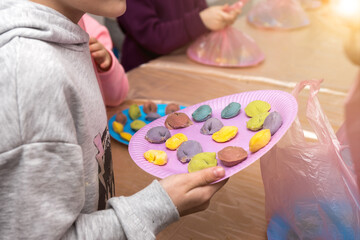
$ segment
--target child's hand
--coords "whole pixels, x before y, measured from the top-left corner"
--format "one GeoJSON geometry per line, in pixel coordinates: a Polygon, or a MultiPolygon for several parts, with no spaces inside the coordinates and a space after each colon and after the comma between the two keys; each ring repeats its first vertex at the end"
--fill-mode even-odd
{"type": "Polygon", "coordinates": [[[228,181],[225,180],[211,185],[211,183],[225,176],[225,170],[221,167],[213,167],[194,172],[192,173],[178,174],[170,176],[161,180],[160,183],[172,200],[178,211],[181,217],[183,216],[200,211],[205,210],[208,206],[213,195],[228,181]]]}
{"type": "Polygon", "coordinates": [[[112,58],[108,51],[107,50],[96,38],[90,37],[89,43],[89,47],[91,55],[93,58],[99,70],[104,72],[109,70],[112,64],[112,58]]]}
{"type": "Polygon", "coordinates": [[[235,9],[237,10],[230,10],[229,12],[229,7],[226,3],[226,5],[220,6],[215,6],[209,7],[200,12],[200,17],[202,20],[205,26],[210,30],[215,31],[220,30],[226,27],[231,25],[236,19],[239,14],[240,14],[241,10],[235,9]]]}

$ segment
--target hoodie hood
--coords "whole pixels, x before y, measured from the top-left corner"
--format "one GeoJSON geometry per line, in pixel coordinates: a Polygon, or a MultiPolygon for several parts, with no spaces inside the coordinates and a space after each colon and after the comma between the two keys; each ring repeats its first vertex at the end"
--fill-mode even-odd
{"type": "Polygon", "coordinates": [[[26,0],[1,0],[0,3],[0,28],[0,47],[11,41],[13,38],[18,37],[40,40],[59,44],[73,46],[87,44],[89,39],[88,34],[62,14],[48,7],[26,0]]]}

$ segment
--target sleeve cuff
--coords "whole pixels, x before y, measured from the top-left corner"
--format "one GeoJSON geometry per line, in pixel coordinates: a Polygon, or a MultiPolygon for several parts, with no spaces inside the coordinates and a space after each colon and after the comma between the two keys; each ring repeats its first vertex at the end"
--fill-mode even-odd
{"type": "Polygon", "coordinates": [[[191,40],[193,40],[202,35],[208,32],[210,32],[205,26],[202,21],[200,17],[200,15],[198,11],[193,11],[195,12],[186,13],[184,17],[185,24],[186,30],[191,40]]]}
{"type": "Polygon", "coordinates": [[[129,197],[123,197],[113,198],[108,201],[108,206],[114,209],[128,238],[132,240],[131,235],[136,239],[155,239],[155,236],[166,227],[180,218],[178,211],[168,195],[157,180],[154,180],[149,186],[137,193],[129,197]]]}

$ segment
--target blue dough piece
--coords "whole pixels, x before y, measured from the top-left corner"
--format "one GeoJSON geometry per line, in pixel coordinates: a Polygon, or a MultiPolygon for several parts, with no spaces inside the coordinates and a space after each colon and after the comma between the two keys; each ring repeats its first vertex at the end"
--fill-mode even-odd
{"type": "Polygon", "coordinates": [[[205,121],[211,117],[212,111],[211,107],[208,105],[202,105],[194,111],[192,115],[193,119],[197,122],[201,122],[205,121]]]}
{"type": "Polygon", "coordinates": [[[222,118],[227,119],[232,118],[236,116],[240,113],[241,105],[239,103],[235,102],[232,102],[229,104],[222,110],[221,115],[222,118]]]}

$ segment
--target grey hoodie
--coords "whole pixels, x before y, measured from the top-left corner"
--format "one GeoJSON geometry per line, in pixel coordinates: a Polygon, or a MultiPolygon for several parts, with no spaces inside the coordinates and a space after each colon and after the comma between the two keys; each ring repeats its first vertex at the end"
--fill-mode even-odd
{"type": "Polygon", "coordinates": [[[56,11],[41,5],[24,0],[0,0],[0,111],[1,134],[0,147],[0,239],[9,239],[155,239],[155,235],[169,224],[179,219],[178,212],[167,194],[156,180],[143,190],[130,197],[114,197],[114,180],[111,160],[110,141],[107,126],[106,112],[91,61],[88,46],[88,35],[78,26],[56,11]]]}

